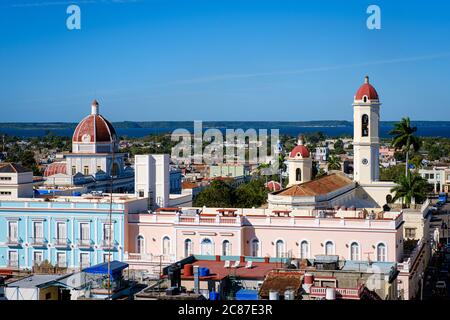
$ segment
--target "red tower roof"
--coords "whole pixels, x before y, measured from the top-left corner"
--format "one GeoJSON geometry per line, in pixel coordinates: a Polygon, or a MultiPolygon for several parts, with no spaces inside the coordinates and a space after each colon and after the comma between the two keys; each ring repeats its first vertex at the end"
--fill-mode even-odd
{"type": "Polygon", "coordinates": [[[365,83],[360,87],[356,93],[355,98],[355,100],[363,100],[364,96],[367,96],[368,101],[369,100],[377,100],[379,99],[378,94],[376,90],[369,82],[369,78],[367,75],[365,78],[365,83]]]}
{"type": "Polygon", "coordinates": [[[300,153],[300,154],[302,158],[308,158],[310,155],[309,151],[307,147],[303,145],[297,145],[297,146],[293,148],[293,149],[290,153],[290,157],[293,158],[298,156],[296,155],[300,153]]]}

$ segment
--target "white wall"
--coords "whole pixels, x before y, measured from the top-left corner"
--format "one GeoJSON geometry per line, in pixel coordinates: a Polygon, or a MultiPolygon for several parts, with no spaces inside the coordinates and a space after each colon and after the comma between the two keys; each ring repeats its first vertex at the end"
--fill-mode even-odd
{"type": "Polygon", "coordinates": [[[169,154],[161,154],[159,155],[136,155],[135,160],[135,191],[138,197],[141,190],[144,197],[149,198],[149,206],[154,208],[163,207],[167,207],[169,203],[169,192],[170,188],[169,171],[169,154]]]}

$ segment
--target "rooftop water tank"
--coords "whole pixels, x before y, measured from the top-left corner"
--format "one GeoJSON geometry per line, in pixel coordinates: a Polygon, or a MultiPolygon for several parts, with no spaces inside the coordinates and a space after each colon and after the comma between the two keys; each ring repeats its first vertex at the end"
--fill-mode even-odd
{"type": "Polygon", "coordinates": [[[313,274],[309,273],[306,273],[304,276],[304,283],[307,284],[313,284],[314,280],[314,278],[313,274]]]}
{"type": "Polygon", "coordinates": [[[209,276],[209,270],[208,268],[204,268],[200,267],[198,270],[198,272],[200,277],[204,277],[209,276]]]}
{"type": "Polygon", "coordinates": [[[284,300],[293,300],[295,299],[295,295],[294,290],[290,289],[289,289],[284,292],[284,300]]]}
{"type": "Polygon", "coordinates": [[[278,291],[270,290],[269,293],[269,300],[279,300],[279,293],[278,291]]]}
{"type": "Polygon", "coordinates": [[[336,289],[332,287],[328,287],[326,288],[326,292],[325,299],[328,300],[335,300],[336,298],[336,289]]]}
{"type": "Polygon", "coordinates": [[[185,264],[183,268],[183,275],[186,276],[192,276],[193,274],[193,265],[191,264],[185,264]]]}

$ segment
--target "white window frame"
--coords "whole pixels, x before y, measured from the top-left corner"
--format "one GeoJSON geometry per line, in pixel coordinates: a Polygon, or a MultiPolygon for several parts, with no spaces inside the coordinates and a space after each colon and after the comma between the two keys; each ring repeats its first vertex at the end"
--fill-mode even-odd
{"type": "Polygon", "coordinates": [[[386,243],[384,242],[378,242],[376,245],[375,251],[376,253],[376,261],[382,262],[386,262],[388,257],[388,247],[386,243]],[[378,259],[380,258],[378,249],[380,245],[383,245],[384,247],[384,259],[382,260],[378,259]]]}
{"type": "Polygon", "coordinates": [[[32,235],[33,239],[37,240],[40,239],[43,241],[45,237],[44,235],[45,233],[44,229],[44,225],[43,221],[39,220],[32,220],[32,235]],[[41,236],[36,235],[36,225],[40,225],[41,227],[41,232],[42,232],[41,236]]]}
{"type": "Polygon", "coordinates": [[[161,251],[162,255],[170,255],[172,251],[172,241],[170,236],[168,235],[164,235],[161,239],[161,251]],[[165,239],[168,239],[168,252],[165,252],[165,239]]]}
{"type": "Polygon", "coordinates": [[[10,258],[12,253],[16,253],[15,254],[17,258],[15,261],[16,261],[16,265],[19,266],[19,259],[20,261],[19,251],[17,250],[8,250],[8,257],[7,255],[8,259],[8,263],[11,263],[12,259],[10,258]]]}
{"type": "Polygon", "coordinates": [[[282,256],[286,254],[286,242],[285,240],[281,238],[276,238],[274,244],[274,256],[278,258],[285,258],[282,256]],[[278,244],[281,240],[282,244],[282,249],[281,256],[278,255],[278,244]]]}
{"type": "Polygon", "coordinates": [[[200,247],[201,255],[215,255],[215,245],[213,240],[209,237],[203,237],[200,241],[200,247]],[[210,254],[206,254],[204,251],[203,242],[206,240],[210,241],[210,244],[212,252],[210,254]]]}
{"type": "Polygon", "coordinates": [[[59,262],[60,262],[59,256],[63,256],[64,258],[64,265],[62,266],[67,267],[68,263],[67,258],[67,253],[64,251],[57,251],[56,254],[56,265],[59,266],[60,266],[59,262]]]}
{"type": "Polygon", "coordinates": [[[226,239],[225,238],[222,242],[221,252],[223,256],[231,256],[232,252],[232,245],[230,240],[226,239]],[[227,244],[227,247],[224,246],[227,244]]]}
{"type": "Polygon", "coordinates": [[[36,261],[35,257],[36,259],[36,254],[41,254],[41,259],[39,264],[43,262],[44,260],[44,252],[41,250],[34,250],[33,253],[33,265],[34,265],[36,261]]]}
{"type": "Polygon", "coordinates": [[[56,235],[57,240],[66,240],[68,237],[68,233],[67,222],[65,221],[56,221],[55,225],[56,235]],[[62,228],[64,228],[65,236],[63,237],[61,237],[59,227],[61,224],[65,227],[62,228]]]}
{"type": "Polygon", "coordinates": [[[12,221],[7,221],[8,225],[8,231],[7,229],[8,234],[8,238],[12,241],[18,241],[19,237],[19,224],[17,220],[10,220],[12,221]],[[11,234],[11,230],[14,229],[15,229],[15,233],[16,233],[15,237],[12,237],[11,234]],[[12,228],[13,224],[16,227],[12,228]]]}
{"type": "Polygon", "coordinates": [[[336,249],[335,242],[332,240],[326,240],[324,243],[324,254],[327,255],[335,255],[336,249]],[[327,244],[330,243],[332,244],[332,251],[331,253],[327,253],[327,244]]]}
{"type": "Polygon", "coordinates": [[[250,242],[250,255],[254,257],[258,257],[260,256],[261,248],[261,242],[258,238],[254,237],[250,242]],[[255,256],[254,247],[254,243],[257,243],[257,247],[258,246],[256,251],[256,255],[255,256]]]}
{"type": "Polygon", "coordinates": [[[90,253],[88,252],[79,252],[79,266],[82,268],[86,268],[84,267],[90,266],[91,262],[90,264],[90,253]],[[87,255],[87,263],[88,261],[87,265],[84,265],[83,267],[83,261],[82,257],[87,255]]]}
{"type": "Polygon", "coordinates": [[[187,257],[193,254],[193,247],[194,243],[193,243],[192,239],[188,238],[186,238],[183,243],[184,244],[183,248],[184,252],[184,257],[187,257]],[[188,242],[189,244],[187,248],[187,246],[188,242]]]}
{"type": "Polygon", "coordinates": [[[136,238],[136,252],[140,254],[145,254],[146,250],[146,248],[145,237],[141,234],[139,234],[136,238]],[[140,244],[140,239],[142,239],[142,247],[140,244]],[[139,250],[140,249],[142,250],[139,250]]]}
{"type": "Polygon", "coordinates": [[[361,245],[358,241],[354,240],[353,240],[349,242],[349,260],[356,261],[361,261],[361,245]],[[358,249],[356,254],[358,259],[353,259],[352,250],[352,245],[355,244],[356,244],[358,249]]]}
{"type": "Polygon", "coordinates": [[[82,221],[78,223],[79,239],[82,240],[91,240],[91,231],[90,222],[86,222],[82,221]],[[82,227],[82,225],[87,225],[88,234],[88,238],[86,239],[83,238],[82,227]]]}
{"type": "Polygon", "coordinates": [[[299,247],[300,254],[299,255],[301,259],[309,259],[310,257],[310,247],[311,249],[310,241],[309,241],[305,239],[301,239],[299,245],[300,249],[299,247]],[[306,243],[307,247],[307,252],[306,257],[303,257],[303,249],[302,247],[303,243],[306,243]]]}

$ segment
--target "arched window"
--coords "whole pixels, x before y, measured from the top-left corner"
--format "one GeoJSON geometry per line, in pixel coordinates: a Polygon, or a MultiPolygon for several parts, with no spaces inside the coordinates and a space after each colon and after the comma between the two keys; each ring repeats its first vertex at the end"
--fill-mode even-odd
{"type": "Polygon", "coordinates": [[[360,252],[359,244],[355,242],[352,242],[350,246],[350,260],[352,260],[356,261],[360,260],[360,256],[359,252],[360,252]]]}
{"type": "Polygon", "coordinates": [[[170,238],[167,236],[166,235],[163,239],[162,246],[163,246],[162,251],[163,255],[166,255],[170,254],[170,238]]]}
{"type": "Polygon", "coordinates": [[[369,134],[369,118],[367,114],[363,114],[365,115],[362,115],[362,137],[367,137],[369,134]]]}
{"type": "Polygon", "coordinates": [[[381,243],[377,245],[377,261],[381,261],[382,262],[386,261],[386,245],[383,243],[381,243]]]}
{"type": "Polygon", "coordinates": [[[302,175],[301,170],[302,169],[298,168],[296,170],[296,181],[301,181],[302,179],[302,175]]]}
{"type": "Polygon", "coordinates": [[[223,256],[227,256],[231,255],[231,244],[228,240],[224,240],[222,243],[222,254],[223,256]]]}
{"type": "Polygon", "coordinates": [[[301,242],[300,249],[300,257],[301,259],[305,259],[309,258],[309,243],[305,240],[301,242]]]}
{"type": "Polygon", "coordinates": [[[251,245],[251,256],[256,257],[259,255],[259,248],[260,244],[258,239],[253,239],[251,245]]]}
{"type": "Polygon", "coordinates": [[[327,241],[325,245],[325,255],[333,255],[334,253],[334,243],[331,241],[327,241]]]}
{"type": "Polygon", "coordinates": [[[145,246],[144,237],[140,235],[137,238],[137,252],[140,254],[144,254],[145,252],[145,246]]]}
{"type": "Polygon", "coordinates": [[[214,255],[213,244],[211,240],[207,238],[206,238],[202,240],[201,245],[201,254],[204,255],[214,255]]]}
{"type": "Polygon", "coordinates": [[[185,257],[187,257],[193,254],[193,250],[192,241],[190,239],[186,239],[184,243],[184,251],[185,257]]]}
{"type": "Polygon", "coordinates": [[[284,241],[282,240],[278,240],[276,243],[276,257],[283,257],[284,255],[284,241]]]}

